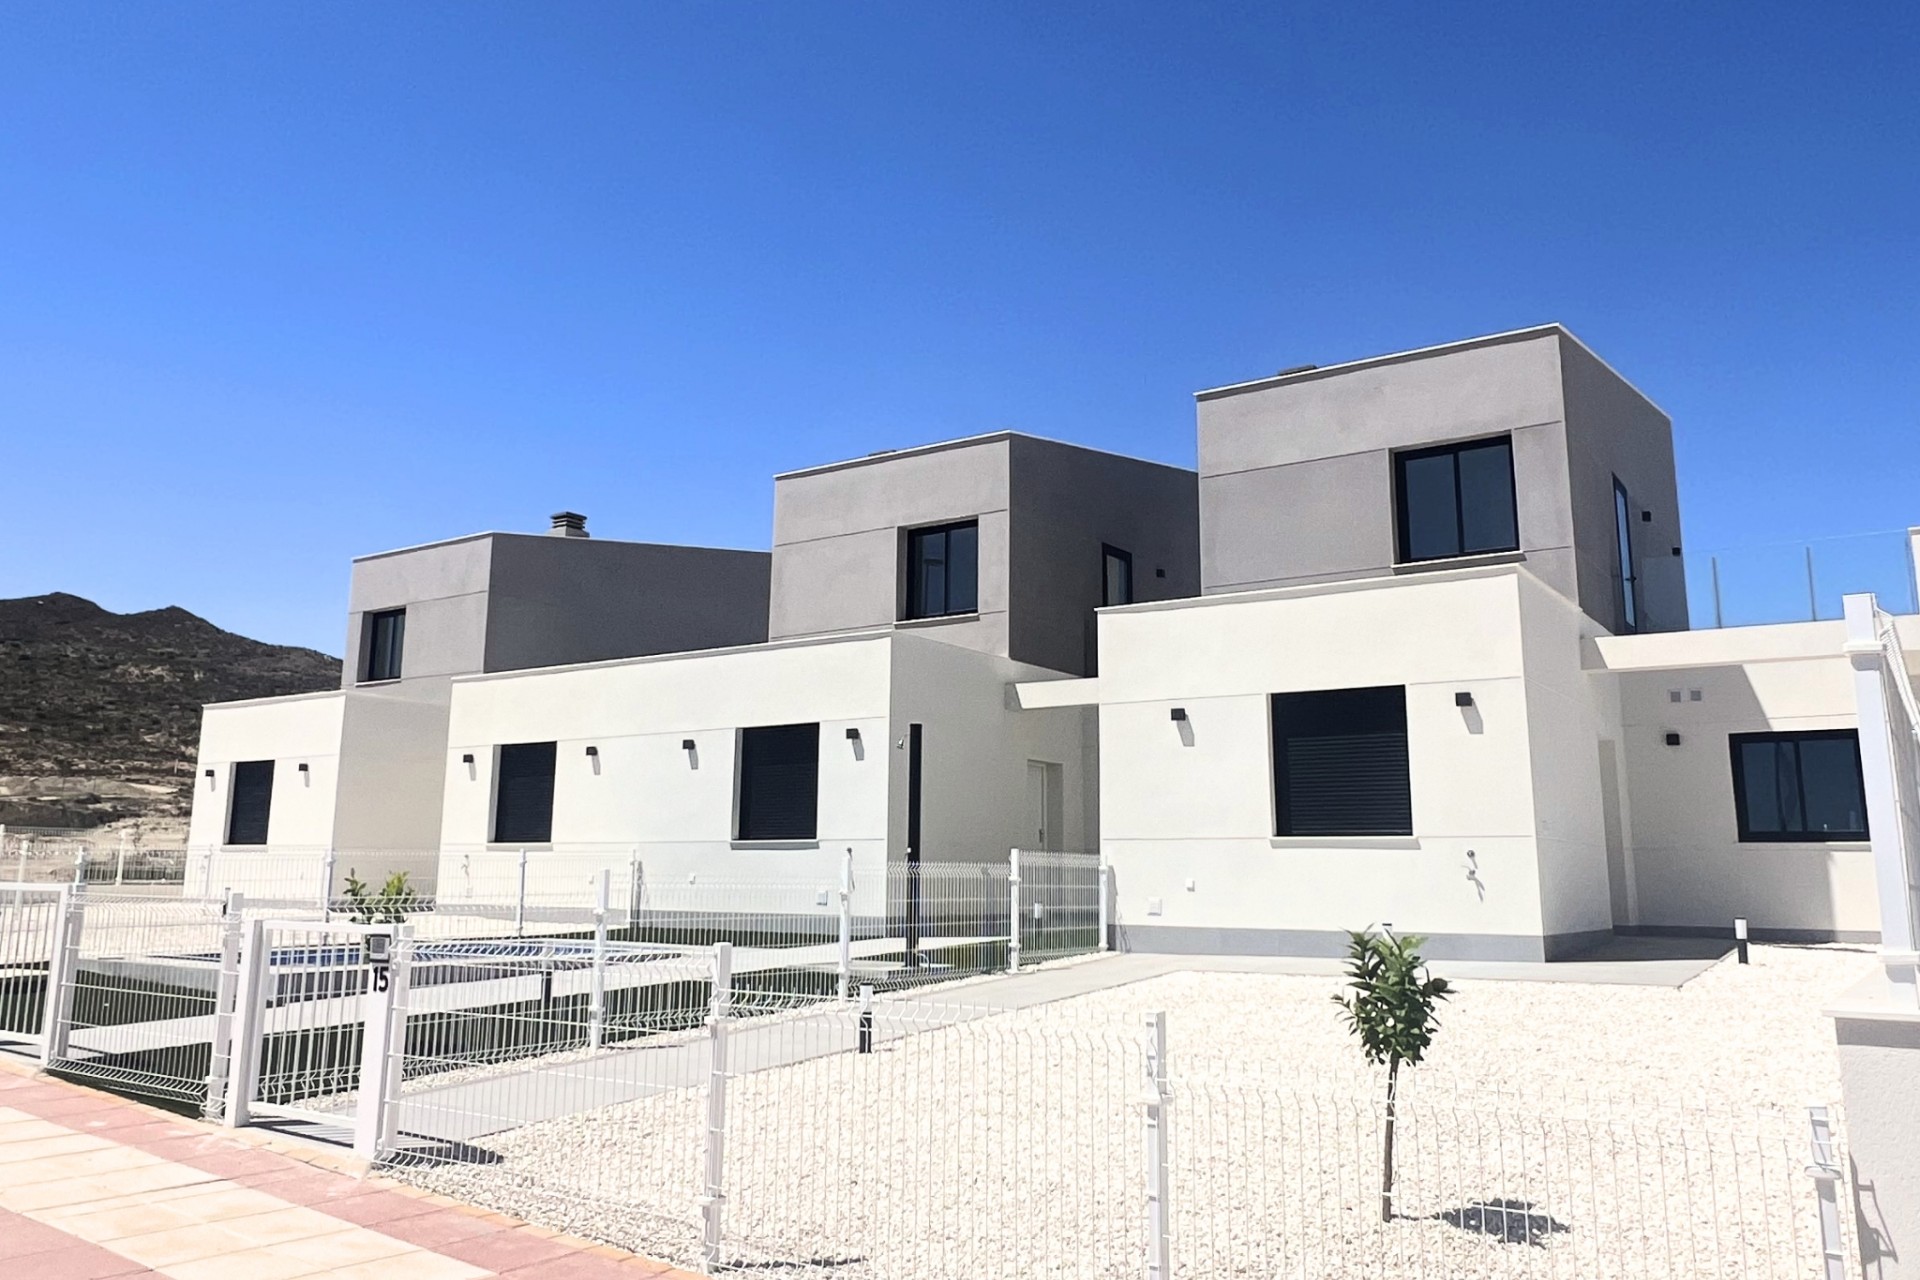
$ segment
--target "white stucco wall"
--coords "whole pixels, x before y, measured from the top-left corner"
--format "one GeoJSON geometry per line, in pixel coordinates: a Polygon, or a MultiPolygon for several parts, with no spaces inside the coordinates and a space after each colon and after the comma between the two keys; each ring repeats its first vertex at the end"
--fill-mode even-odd
{"type": "Polygon", "coordinates": [[[1058,766],[1061,780],[1060,825],[1048,842],[1053,849],[1090,850],[1098,846],[1091,793],[1094,713],[1090,707],[1020,710],[1008,691],[1012,682],[1049,679],[1058,673],[908,633],[894,639],[890,754],[894,757],[890,805],[893,850],[905,849],[907,800],[906,739],[911,723],[923,724],[922,859],[927,862],[1000,862],[1013,847],[1034,847],[1027,790],[1028,761],[1058,766]]]}
{"type": "Polygon", "coordinates": [[[1873,859],[1865,842],[1801,843],[1742,843],[1738,840],[1729,739],[1731,733],[1856,727],[1857,715],[1850,667],[1841,653],[1839,623],[1809,623],[1733,629],[1701,636],[1696,646],[1713,664],[1688,667],[1691,636],[1616,637],[1604,649],[1618,673],[1631,804],[1630,833],[1638,892],[1638,923],[1649,927],[1726,930],[1735,916],[1746,916],[1754,929],[1863,939],[1878,932],[1873,859]],[[1671,664],[1650,670],[1624,669],[1643,654],[1671,664]],[[1680,733],[1680,746],[1665,745],[1667,732],[1680,733]]]}
{"type": "Polygon", "coordinates": [[[196,849],[217,848],[224,844],[232,766],[241,761],[274,760],[275,766],[268,835],[270,847],[325,849],[333,840],[342,726],[347,695],[338,691],[317,694],[212,705],[204,709],[195,776],[188,844],[196,849]],[[296,767],[304,762],[309,768],[303,775],[296,767]]]}
{"type": "MultiPolygon", "coordinates": [[[[1542,866],[1530,756],[1529,679],[1549,690],[1564,673],[1525,665],[1521,570],[1502,568],[1406,576],[1331,587],[1297,588],[1101,612],[1100,775],[1102,849],[1115,869],[1122,927],[1143,948],[1323,950],[1340,943],[1339,931],[1381,922],[1433,936],[1433,954],[1537,955],[1541,933],[1565,922],[1584,928],[1592,911],[1556,901],[1543,911],[1542,866]],[[1283,839],[1274,836],[1268,698],[1273,692],[1406,685],[1414,827],[1413,838],[1283,839]],[[1175,706],[1186,708],[1189,734],[1169,719],[1175,706]],[[1472,709],[1454,705],[1460,691],[1473,694],[1472,709]]],[[[1536,610],[1526,615],[1544,642],[1570,643],[1574,623],[1536,610]]],[[[1585,891],[1594,877],[1558,874],[1576,855],[1556,855],[1551,866],[1569,894],[1585,891]]]]}

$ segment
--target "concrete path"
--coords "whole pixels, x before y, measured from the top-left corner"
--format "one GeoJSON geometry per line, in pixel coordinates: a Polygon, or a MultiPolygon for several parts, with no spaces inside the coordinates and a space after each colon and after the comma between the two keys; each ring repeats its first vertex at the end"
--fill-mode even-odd
{"type": "Polygon", "coordinates": [[[353,1176],[348,1162],[323,1152],[278,1151],[212,1127],[81,1087],[28,1074],[18,1066],[0,1061],[0,1276],[37,1280],[107,1280],[111,1277],[164,1277],[173,1280],[290,1280],[322,1276],[337,1280],[632,1280],[690,1276],[654,1262],[379,1179],[353,1176]]]}

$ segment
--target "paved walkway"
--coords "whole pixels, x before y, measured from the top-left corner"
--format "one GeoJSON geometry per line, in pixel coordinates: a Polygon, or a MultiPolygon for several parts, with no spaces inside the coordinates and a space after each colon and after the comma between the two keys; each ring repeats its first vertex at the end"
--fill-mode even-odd
{"type": "Polygon", "coordinates": [[[37,1280],[106,1280],[110,1277],[165,1277],[171,1280],[283,1280],[324,1276],[336,1280],[638,1280],[689,1276],[652,1262],[380,1179],[353,1176],[352,1162],[327,1152],[277,1147],[96,1091],[30,1074],[21,1066],[0,1061],[0,1276],[37,1280]]]}

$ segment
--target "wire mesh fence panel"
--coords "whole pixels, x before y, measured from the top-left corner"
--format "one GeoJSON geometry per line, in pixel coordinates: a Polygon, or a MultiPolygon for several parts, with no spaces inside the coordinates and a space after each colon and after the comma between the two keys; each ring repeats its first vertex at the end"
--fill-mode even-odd
{"type": "Polygon", "coordinates": [[[658,1257],[691,1257],[699,1234],[695,1203],[705,1131],[706,1033],[714,967],[710,953],[611,942],[599,948],[552,942],[444,943],[402,943],[407,968],[401,1082],[385,1164],[397,1175],[492,1208],[615,1242],[658,1257]],[[624,1119],[624,1110],[644,1101],[647,1119],[639,1128],[624,1119]]]}
{"type": "Polygon", "coordinates": [[[1391,1192],[1384,1185],[1388,1109],[1384,1079],[1293,1078],[1188,1059],[1176,1059],[1171,1162],[1175,1274],[1199,1277],[1353,1276],[1715,1278],[1824,1277],[1814,1183],[1807,1175],[1807,1115],[1786,1110],[1726,1111],[1590,1098],[1539,1099],[1408,1080],[1391,1109],[1394,1136],[1391,1192]]]}
{"type": "Polygon", "coordinates": [[[49,1067],[135,1093],[177,1101],[205,1103],[226,931],[224,904],[214,901],[105,895],[79,889],[72,895],[66,956],[68,982],[58,987],[48,1019],[49,1067]]]}
{"type": "Polygon", "coordinates": [[[0,884],[0,1046],[37,1047],[43,1042],[49,972],[62,919],[62,895],[58,887],[0,884]]]}
{"type": "Polygon", "coordinates": [[[264,921],[255,936],[262,952],[247,961],[261,970],[247,995],[262,1005],[250,1028],[257,1041],[251,1048],[252,1078],[237,1083],[249,1089],[250,1111],[342,1123],[357,1104],[365,1029],[373,1013],[368,1000],[381,966],[364,933],[347,926],[320,921],[264,921]]]}
{"type": "Polygon", "coordinates": [[[1099,854],[1024,850],[1018,852],[1020,884],[1020,955],[1023,962],[1034,962],[1102,950],[1102,882],[1099,854]]]}
{"type": "Polygon", "coordinates": [[[1039,1011],[1012,1013],[898,997],[876,997],[864,1030],[860,1006],[773,1001],[746,995],[733,1001],[726,1043],[725,1137],[718,1270],[939,1280],[974,1276],[1129,1277],[1143,1275],[1144,1182],[1139,1100],[1144,1060],[1137,1020],[1039,1011]]]}
{"type": "Polygon", "coordinates": [[[992,863],[930,862],[892,862],[886,866],[885,915],[861,915],[854,924],[857,945],[855,980],[889,990],[1005,970],[1010,962],[1009,944],[1013,907],[1010,897],[1010,864],[1004,861],[992,863]]]}

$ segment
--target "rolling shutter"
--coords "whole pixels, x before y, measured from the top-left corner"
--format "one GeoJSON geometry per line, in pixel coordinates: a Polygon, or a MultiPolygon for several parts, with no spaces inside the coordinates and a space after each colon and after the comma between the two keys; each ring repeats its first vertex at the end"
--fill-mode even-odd
{"type": "Polygon", "coordinates": [[[1412,835],[1410,774],[1404,686],[1387,687],[1273,695],[1272,706],[1277,834],[1285,836],[1412,835]]]}
{"type": "Polygon", "coordinates": [[[267,845],[274,772],[274,760],[239,762],[233,766],[227,840],[230,845],[267,845]]]}
{"type": "Polygon", "coordinates": [[[804,724],[747,728],[741,731],[738,838],[744,840],[811,840],[817,838],[819,724],[804,724]]]}
{"type": "Polygon", "coordinates": [[[496,843],[546,843],[551,841],[556,743],[505,744],[499,748],[494,839],[496,843]]]}

